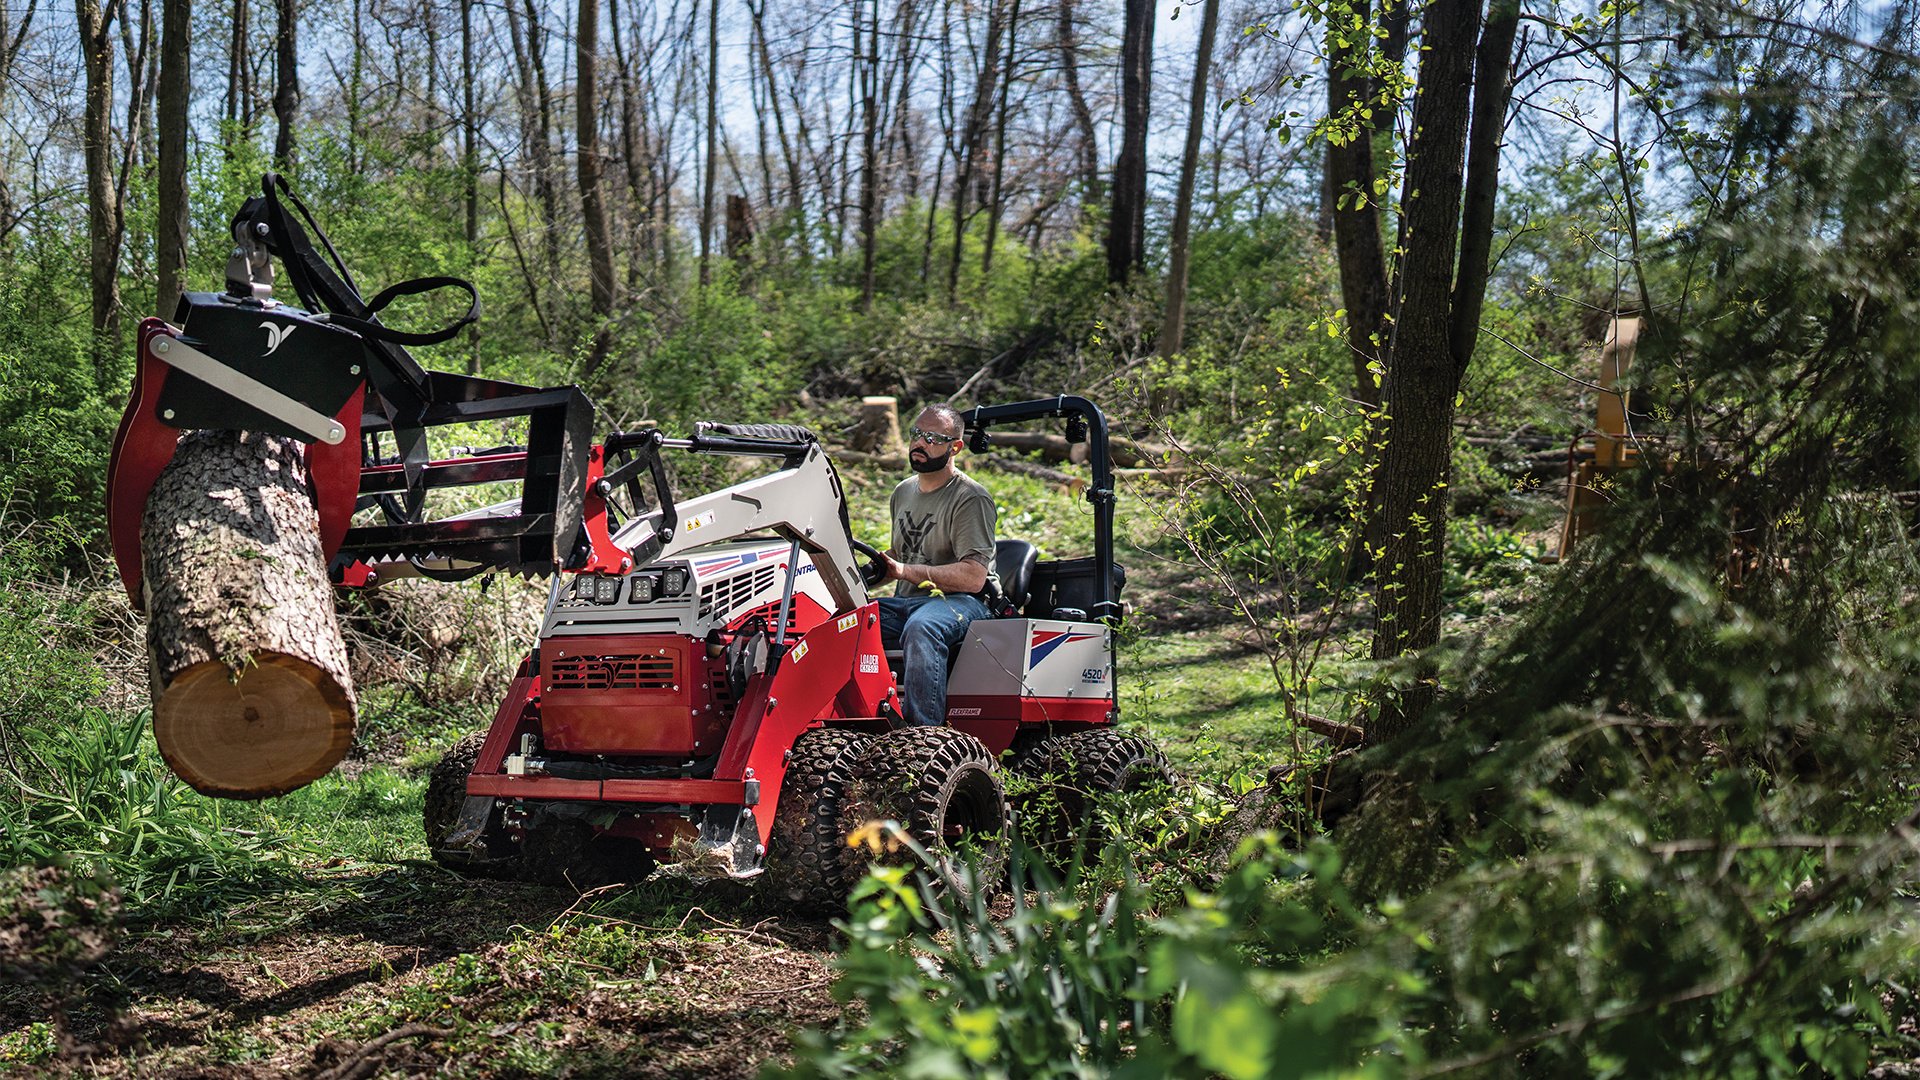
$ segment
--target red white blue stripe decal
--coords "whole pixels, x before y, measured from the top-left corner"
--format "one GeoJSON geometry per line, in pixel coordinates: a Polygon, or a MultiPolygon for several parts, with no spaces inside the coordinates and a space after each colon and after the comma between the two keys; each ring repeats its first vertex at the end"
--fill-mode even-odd
{"type": "Polygon", "coordinates": [[[757,562],[763,553],[759,551],[749,551],[722,556],[694,563],[696,571],[703,575],[712,574],[727,571],[757,562]]]}
{"type": "Polygon", "coordinates": [[[1028,665],[1029,669],[1036,666],[1054,651],[1064,644],[1085,640],[1099,636],[1096,632],[1034,630],[1030,641],[1028,665]]]}

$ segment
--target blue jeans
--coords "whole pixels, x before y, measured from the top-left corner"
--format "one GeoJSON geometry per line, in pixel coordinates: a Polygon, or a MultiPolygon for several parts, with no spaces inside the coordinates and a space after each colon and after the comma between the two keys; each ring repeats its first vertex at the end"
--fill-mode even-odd
{"type": "Polygon", "coordinates": [[[903,670],[898,674],[902,687],[907,718],[912,724],[937,725],[945,723],[949,656],[952,649],[964,639],[969,623],[989,614],[982,600],[970,595],[933,597],[883,597],[878,600],[883,644],[903,649],[903,670]]]}

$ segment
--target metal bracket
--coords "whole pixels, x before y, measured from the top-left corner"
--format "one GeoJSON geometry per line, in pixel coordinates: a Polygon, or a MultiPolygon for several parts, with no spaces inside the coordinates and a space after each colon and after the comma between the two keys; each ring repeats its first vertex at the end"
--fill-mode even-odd
{"type": "Polygon", "coordinates": [[[155,335],[148,346],[155,358],[258,410],[328,445],[338,445],[345,439],[345,430],[334,418],[324,415],[289,396],[218,361],[181,340],[163,335],[155,335]]]}
{"type": "Polygon", "coordinates": [[[484,835],[493,807],[494,799],[489,796],[468,796],[464,801],[459,815],[442,848],[442,853],[459,860],[480,861],[486,858],[484,835]]]}
{"type": "Polygon", "coordinates": [[[679,864],[687,876],[709,876],[745,880],[761,875],[764,871],[761,861],[765,852],[759,841],[759,834],[752,807],[726,805],[708,806],[700,820],[694,855],[679,864]]]}

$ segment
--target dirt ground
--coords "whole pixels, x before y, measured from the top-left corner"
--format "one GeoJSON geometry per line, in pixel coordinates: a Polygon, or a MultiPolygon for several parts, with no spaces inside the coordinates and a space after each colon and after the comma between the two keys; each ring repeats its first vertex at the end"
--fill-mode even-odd
{"type": "MultiPolygon", "coordinates": [[[[787,1051],[791,1030],[831,1023],[842,1011],[829,995],[832,929],[824,924],[755,916],[751,900],[730,886],[667,881],[582,897],[564,889],[463,879],[425,864],[341,877],[319,896],[286,897],[292,916],[272,898],[213,923],[192,918],[133,927],[112,955],[79,983],[70,1011],[77,1053],[10,1065],[13,1073],[111,1077],[205,1077],[544,1076],[728,1077],[754,1075],[763,1061],[787,1051]]],[[[0,990],[0,1028],[11,1043],[52,1040],[45,997],[9,987],[0,990]]]]}

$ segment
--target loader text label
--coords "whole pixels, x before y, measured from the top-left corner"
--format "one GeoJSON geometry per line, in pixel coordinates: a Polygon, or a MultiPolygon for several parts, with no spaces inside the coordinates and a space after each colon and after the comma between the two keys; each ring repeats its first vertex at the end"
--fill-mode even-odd
{"type": "Polygon", "coordinates": [[[863,674],[877,674],[879,670],[879,656],[874,654],[862,654],[859,658],[859,672],[863,674]]]}

